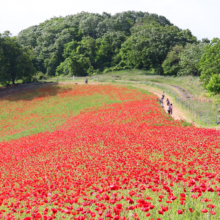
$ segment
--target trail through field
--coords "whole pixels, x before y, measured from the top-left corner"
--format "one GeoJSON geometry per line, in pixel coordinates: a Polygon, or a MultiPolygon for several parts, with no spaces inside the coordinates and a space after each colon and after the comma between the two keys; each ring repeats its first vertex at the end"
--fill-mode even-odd
{"type": "Polygon", "coordinates": [[[175,91],[176,89],[177,94],[178,92],[179,94],[183,100],[190,100],[188,99],[193,100],[194,98],[194,97],[188,90],[181,86],[177,85],[170,84],[164,83],[156,83],[154,84],[162,85],[166,85],[172,87],[175,91]]]}
{"type": "MultiPolygon", "coordinates": [[[[1,98],[10,96],[14,93],[18,94],[18,93],[35,88],[44,87],[49,85],[47,84],[38,83],[40,84],[35,83],[37,84],[31,84],[27,86],[21,86],[10,89],[11,90],[6,89],[0,93],[1,98]]],[[[176,120],[181,120],[181,119],[186,121],[192,123],[192,119],[191,121],[186,115],[184,110],[175,105],[176,104],[172,97],[166,94],[165,96],[165,100],[167,97],[173,104],[173,112],[172,117],[176,120]]],[[[134,84],[133,87],[141,88],[153,93],[159,97],[160,99],[163,92],[158,89],[151,87],[143,85],[140,85],[134,84]]],[[[183,88],[178,86],[169,85],[175,88],[181,95],[184,99],[187,99],[187,97],[190,97],[191,100],[193,97],[190,93],[186,92],[187,91],[183,88]]],[[[81,85],[82,84],[86,84],[83,82],[58,82],[59,85],[77,84],[81,85]]],[[[99,85],[104,83],[96,82],[89,82],[90,85],[99,85]]],[[[167,112],[168,107],[165,102],[164,105],[164,110],[167,112]]]]}
{"type": "MultiPolygon", "coordinates": [[[[175,105],[176,103],[174,99],[170,96],[166,94],[165,93],[165,97],[164,101],[165,100],[168,98],[173,105],[173,112],[172,117],[176,120],[184,120],[190,123],[192,123],[192,121],[188,118],[187,117],[184,111],[185,110],[180,109],[179,107],[175,105]]],[[[143,85],[133,85],[133,87],[135,87],[147,90],[150,92],[151,92],[156,95],[157,95],[160,99],[162,95],[162,91],[159,90],[155,88],[143,85]]],[[[164,105],[164,110],[167,112],[168,107],[165,102],[164,105]]]]}
{"type": "Polygon", "coordinates": [[[182,87],[177,85],[174,85],[168,84],[177,90],[180,94],[183,99],[185,100],[190,99],[190,100],[194,99],[193,95],[186,89],[182,87]]]}

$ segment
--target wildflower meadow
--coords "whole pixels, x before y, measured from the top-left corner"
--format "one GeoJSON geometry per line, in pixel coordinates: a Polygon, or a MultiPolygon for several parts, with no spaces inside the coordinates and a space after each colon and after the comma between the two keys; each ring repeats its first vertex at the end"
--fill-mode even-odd
{"type": "Polygon", "coordinates": [[[23,220],[41,219],[45,220],[60,219],[70,219],[79,220],[90,219],[105,220],[112,219],[116,220],[139,219],[167,220],[172,219],[217,219],[220,214],[220,151],[219,147],[220,139],[220,131],[212,129],[198,128],[183,121],[176,121],[161,108],[155,95],[142,90],[136,90],[131,87],[107,85],[67,85],[44,88],[6,98],[0,100],[0,201],[0,219],[12,220],[16,219],[23,220]]]}

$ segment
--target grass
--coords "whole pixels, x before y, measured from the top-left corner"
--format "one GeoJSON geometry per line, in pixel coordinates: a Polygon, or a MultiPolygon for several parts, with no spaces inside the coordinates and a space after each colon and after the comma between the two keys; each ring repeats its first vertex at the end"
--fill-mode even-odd
{"type": "MultiPolygon", "coordinates": [[[[64,124],[69,117],[73,117],[85,110],[97,110],[101,106],[113,103],[121,102],[121,100],[111,92],[109,86],[98,86],[98,89],[90,85],[85,86],[79,85],[66,85],[64,86],[51,86],[47,88],[36,89],[29,92],[9,97],[1,100],[0,125],[0,141],[15,139],[32,134],[48,131],[53,131],[64,124]]],[[[119,93],[122,92],[119,88],[119,93]]]]}
{"type": "Polygon", "coordinates": [[[164,90],[174,98],[179,106],[188,112],[187,116],[199,126],[208,127],[216,127],[216,120],[218,113],[219,106],[215,104],[215,100],[220,98],[216,97],[211,98],[204,90],[202,86],[201,82],[199,82],[199,77],[193,76],[183,76],[179,77],[169,76],[164,76],[152,74],[150,71],[140,70],[123,70],[85,77],[75,77],[74,82],[72,77],[55,77],[48,80],[48,81],[61,82],[65,82],[84,83],[85,78],[88,78],[89,83],[97,83],[95,82],[103,83],[120,84],[129,85],[144,84],[158,89],[159,90],[164,90]],[[183,92],[186,93],[187,100],[182,99],[181,90],[176,89],[174,86],[179,86],[183,88],[183,92]],[[188,96],[186,91],[190,92],[193,96],[193,100],[190,100],[188,96]]]}
{"type": "MultiPolygon", "coordinates": [[[[123,81],[119,78],[115,83],[120,80],[125,84],[130,85],[125,87],[108,85],[66,85],[52,86],[6,98],[1,100],[0,124],[2,140],[9,140],[35,133],[42,133],[2,144],[0,155],[2,172],[0,176],[2,196],[0,207],[6,213],[0,212],[0,219],[10,219],[7,214],[12,213],[16,219],[21,219],[38,213],[55,219],[71,219],[75,216],[87,215],[87,218],[91,218],[87,208],[97,215],[93,219],[98,219],[98,212],[103,208],[99,205],[104,204],[103,215],[104,220],[108,210],[118,212],[115,208],[117,204],[121,204],[123,208],[120,215],[130,219],[215,219],[220,215],[219,204],[219,197],[216,192],[206,191],[196,198],[191,197],[198,192],[192,192],[193,186],[186,186],[192,181],[197,181],[196,186],[202,183],[214,189],[219,185],[219,176],[207,178],[205,174],[216,173],[219,167],[218,159],[219,149],[217,145],[219,138],[213,139],[217,132],[213,130],[203,129],[192,127],[187,123],[176,122],[160,108],[159,104],[155,101],[156,97],[143,90],[132,87],[135,81],[123,81]],[[212,199],[211,203],[216,206],[215,215],[201,213],[202,209],[207,208],[208,203],[201,202],[207,198],[212,199]],[[155,207],[147,211],[143,211],[143,201],[152,203],[155,207]],[[44,135],[43,131],[52,131],[62,127],[56,132],[44,135]],[[58,211],[55,217],[52,213],[52,207],[58,211]],[[83,208],[87,212],[81,213],[76,208],[83,208]],[[158,211],[163,207],[165,211],[162,216],[158,211]],[[181,204],[182,196],[183,192],[186,203],[181,204]],[[111,190],[113,186],[121,186],[117,189],[111,190]],[[118,103],[108,107],[102,105],[118,103]],[[178,210],[184,212],[180,215],[176,214],[178,210]],[[193,208],[193,213],[189,212],[189,208],[193,208]],[[101,110],[96,113],[92,110],[101,110]],[[151,213],[147,218],[146,213],[151,213]],[[176,199],[171,198],[174,194],[176,199]],[[71,211],[72,215],[66,214],[71,211]],[[47,214],[46,208],[50,210],[47,214]]],[[[170,89],[169,85],[150,83],[148,84],[159,89],[165,88],[170,89]]],[[[170,93],[175,92],[174,88],[170,93]]]]}
{"type": "MultiPolygon", "coordinates": [[[[159,90],[165,90],[165,92],[170,94],[176,101],[179,106],[188,112],[187,116],[198,125],[204,127],[216,127],[216,119],[218,112],[219,106],[213,103],[218,96],[210,98],[206,91],[204,90],[198,76],[183,76],[179,77],[169,76],[164,76],[152,74],[150,71],[138,70],[121,70],[123,71],[118,71],[97,75],[87,77],[89,81],[89,83],[92,82],[106,83],[131,85],[142,84],[156,88],[159,90]],[[193,96],[193,100],[187,99],[183,99],[181,92],[174,87],[175,85],[183,88],[183,92],[186,93],[186,97],[189,98],[186,91],[189,91],[193,96]]],[[[84,77],[75,77],[76,82],[84,82],[84,77]]],[[[63,81],[72,81],[72,78],[68,78],[65,80],[63,77],[63,81]]]]}

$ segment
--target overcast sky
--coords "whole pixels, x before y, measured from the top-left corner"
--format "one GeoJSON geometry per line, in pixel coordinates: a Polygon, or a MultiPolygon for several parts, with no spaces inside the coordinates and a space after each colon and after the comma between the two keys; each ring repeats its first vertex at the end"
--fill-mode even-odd
{"type": "Polygon", "coordinates": [[[55,16],[64,16],[78,13],[82,11],[97,13],[101,13],[104,11],[112,14],[129,10],[153,13],[164,16],[181,29],[190,29],[195,36],[199,39],[206,38],[212,39],[216,37],[220,38],[220,0],[58,0],[4,0],[0,0],[0,33],[1,33],[8,29],[13,35],[17,35],[21,30],[40,23],[55,16]]]}

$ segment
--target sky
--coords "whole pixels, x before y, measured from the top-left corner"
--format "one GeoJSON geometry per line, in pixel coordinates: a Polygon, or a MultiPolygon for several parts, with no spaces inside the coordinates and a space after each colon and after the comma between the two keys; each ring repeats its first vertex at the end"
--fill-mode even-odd
{"type": "Polygon", "coordinates": [[[200,41],[203,38],[209,38],[210,40],[216,37],[220,38],[220,28],[219,24],[220,20],[220,0],[58,0],[36,0],[38,1],[30,0],[0,0],[0,33],[9,30],[14,36],[24,29],[34,25],[37,25],[55,16],[56,17],[70,15],[82,12],[83,11],[94,13],[98,13],[107,12],[113,15],[116,13],[130,10],[131,11],[140,11],[159,14],[166,17],[172,23],[182,29],[190,29],[193,35],[197,37],[200,41]]]}

